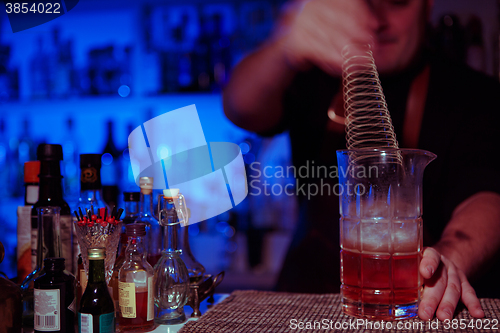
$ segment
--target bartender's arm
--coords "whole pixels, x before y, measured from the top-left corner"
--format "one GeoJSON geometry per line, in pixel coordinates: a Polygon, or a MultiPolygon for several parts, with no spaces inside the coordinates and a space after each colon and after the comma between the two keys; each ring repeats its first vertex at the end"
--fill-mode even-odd
{"type": "Polygon", "coordinates": [[[420,272],[425,279],[425,288],[423,298],[419,307],[419,317],[425,320],[432,319],[434,311],[440,320],[451,319],[457,304],[460,299],[467,307],[472,316],[478,318],[484,317],[484,313],[473,289],[467,279],[473,279],[495,255],[499,253],[500,245],[500,195],[492,192],[480,192],[467,199],[456,208],[449,223],[446,227],[440,240],[434,247],[426,249],[420,266],[420,272]]]}
{"type": "Polygon", "coordinates": [[[251,131],[263,133],[276,127],[281,120],[283,113],[282,101],[285,92],[297,73],[315,65],[334,75],[340,75],[342,62],[341,51],[346,44],[370,42],[370,24],[376,24],[364,0],[316,0],[314,1],[295,1],[283,16],[272,38],[258,50],[245,58],[235,68],[228,84],[223,91],[223,103],[226,116],[236,125],[251,131]]]}

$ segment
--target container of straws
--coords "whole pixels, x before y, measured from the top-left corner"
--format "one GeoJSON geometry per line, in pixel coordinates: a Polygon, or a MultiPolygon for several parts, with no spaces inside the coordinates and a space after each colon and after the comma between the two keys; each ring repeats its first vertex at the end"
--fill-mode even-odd
{"type": "Polygon", "coordinates": [[[95,213],[93,207],[84,211],[79,207],[79,212],[75,211],[74,213],[77,218],[75,224],[75,228],[77,237],[81,252],[84,268],[88,277],[88,271],[89,263],[87,254],[89,248],[106,248],[105,264],[106,280],[109,283],[112,273],[120,238],[121,228],[121,224],[120,217],[123,213],[123,209],[116,210],[115,206],[109,215],[106,208],[95,209],[95,213]]]}

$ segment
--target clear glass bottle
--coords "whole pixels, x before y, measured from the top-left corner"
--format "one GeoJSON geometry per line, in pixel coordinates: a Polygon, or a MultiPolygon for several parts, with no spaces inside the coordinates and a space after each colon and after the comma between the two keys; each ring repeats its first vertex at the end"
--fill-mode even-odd
{"type": "Polygon", "coordinates": [[[142,223],[146,224],[146,232],[145,247],[147,260],[153,267],[161,257],[163,230],[154,214],[153,207],[153,196],[152,194],[154,181],[152,177],[140,177],[140,186],[141,190],[140,195],[140,212],[138,217],[135,221],[135,223],[142,223]]]}
{"type": "MultiPolygon", "coordinates": [[[[22,296],[21,291],[18,285],[4,277],[0,276],[0,327],[0,331],[8,333],[22,333],[22,296]]],[[[5,252],[4,245],[0,241],[0,263],[3,261],[5,252]]]]}
{"type": "Polygon", "coordinates": [[[34,281],[34,332],[69,332],[74,330],[75,324],[75,277],[65,271],[65,265],[64,258],[47,258],[43,260],[45,273],[39,277],[34,281]]]}
{"type": "Polygon", "coordinates": [[[35,270],[24,279],[21,286],[23,297],[23,328],[34,328],[34,280],[45,273],[45,269],[43,265],[43,260],[48,257],[61,257],[60,213],[60,207],[37,207],[38,216],[36,220],[38,225],[37,244],[37,260],[35,270]]]}
{"type": "Polygon", "coordinates": [[[104,261],[106,253],[105,248],[88,248],[89,269],[89,273],[87,286],[82,296],[78,313],[78,333],[88,333],[115,332],[115,317],[114,304],[108,289],[105,278],[105,268],[104,261]]]}
{"type": "MultiPolygon", "coordinates": [[[[185,197],[180,193],[178,189],[172,189],[170,190],[164,190],[164,195],[159,195],[158,204],[158,211],[163,213],[160,217],[160,222],[163,227],[169,222],[161,221],[164,218],[175,219],[179,222],[179,227],[175,229],[178,235],[176,237],[176,248],[181,250],[180,257],[187,267],[190,283],[196,283],[202,279],[206,270],[203,265],[199,263],[192,253],[190,248],[188,227],[189,223],[189,210],[186,204],[185,197]]],[[[164,228],[164,241],[163,248],[168,248],[167,230],[164,228]]]]}
{"type": "MultiPolygon", "coordinates": [[[[181,258],[182,251],[179,247],[179,232],[181,221],[184,221],[184,215],[185,211],[181,210],[178,192],[172,194],[169,190],[163,197],[163,207],[159,212],[161,224],[165,228],[164,241],[164,248],[162,252],[162,256],[155,267],[155,322],[159,324],[177,324],[185,321],[185,315],[183,307],[187,303],[189,290],[189,278],[188,271],[185,264],[181,258]],[[176,204],[179,209],[176,209],[176,204]]],[[[158,201],[162,201],[161,195],[158,201]]]]}
{"type": "Polygon", "coordinates": [[[126,226],[126,232],[129,238],[125,256],[125,260],[119,271],[119,278],[118,282],[119,294],[119,304],[118,331],[149,331],[154,329],[154,306],[153,283],[153,269],[150,264],[146,261],[143,240],[146,235],[146,225],[142,223],[134,223],[126,226]]]}

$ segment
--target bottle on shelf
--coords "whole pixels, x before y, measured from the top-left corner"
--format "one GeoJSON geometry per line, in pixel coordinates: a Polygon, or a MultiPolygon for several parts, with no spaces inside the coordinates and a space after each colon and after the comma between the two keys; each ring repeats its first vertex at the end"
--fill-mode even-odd
{"type": "MultiPolygon", "coordinates": [[[[21,290],[17,284],[0,275],[0,290],[2,291],[0,294],[0,308],[2,332],[15,333],[22,333],[22,297],[21,290]]],[[[5,253],[4,245],[0,242],[0,263],[3,261],[5,253]]]]}
{"type": "Polygon", "coordinates": [[[34,280],[34,332],[69,332],[74,330],[75,324],[75,277],[65,271],[65,267],[64,258],[44,258],[44,265],[45,273],[34,280]]]}
{"type": "Polygon", "coordinates": [[[78,205],[82,210],[94,208],[94,210],[108,208],[108,212],[111,212],[108,206],[103,199],[101,177],[101,154],[80,154],[80,161],[81,174],[80,179],[80,196],[78,205]]]}
{"type": "Polygon", "coordinates": [[[29,161],[25,163],[24,168],[25,195],[24,206],[19,206],[17,212],[17,266],[18,278],[21,282],[30,273],[36,268],[36,257],[31,256],[32,250],[36,251],[37,243],[37,229],[31,229],[31,211],[34,204],[38,201],[39,193],[39,180],[38,176],[40,172],[40,161],[29,161]]]}
{"type": "Polygon", "coordinates": [[[181,258],[182,251],[179,247],[179,231],[180,225],[184,220],[184,211],[180,206],[182,198],[179,197],[178,190],[165,190],[163,198],[163,207],[159,212],[161,224],[165,228],[164,243],[164,248],[162,252],[162,256],[155,267],[154,271],[155,279],[154,291],[155,295],[155,323],[168,325],[181,323],[185,321],[184,305],[187,303],[190,283],[188,271],[184,262],[181,258]]]}
{"type": "Polygon", "coordinates": [[[138,217],[135,221],[135,223],[142,223],[146,224],[146,237],[145,241],[146,259],[153,267],[161,257],[163,229],[159,224],[158,220],[155,217],[153,207],[153,177],[140,177],[140,186],[141,190],[140,195],[140,212],[138,217]]]}
{"type": "Polygon", "coordinates": [[[137,218],[138,218],[140,209],[140,192],[124,192],[125,211],[125,215],[122,221],[122,234],[126,234],[125,226],[128,224],[134,223],[137,218]]]}
{"type": "Polygon", "coordinates": [[[122,178],[122,172],[119,159],[121,154],[115,143],[114,136],[114,131],[113,121],[109,120],[106,125],[108,130],[106,130],[107,136],[106,143],[102,153],[101,161],[102,167],[101,171],[102,181],[105,191],[105,195],[104,200],[108,202],[109,205],[117,204],[119,191],[118,186],[121,182],[122,178]]]}
{"type": "Polygon", "coordinates": [[[36,209],[38,214],[37,219],[38,228],[37,241],[37,260],[35,270],[24,279],[21,285],[23,296],[23,328],[34,328],[34,296],[35,280],[39,277],[46,273],[45,266],[43,266],[44,259],[50,257],[61,257],[61,236],[60,238],[61,207],[49,206],[47,207],[37,207],[36,209]]]}
{"type": "Polygon", "coordinates": [[[115,332],[115,317],[114,304],[108,289],[105,278],[105,268],[104,261],[106,253],[104,248],[88,248],[89,269],[89,273],[87,286],[82,296],[78,313],[78,333],[85,333],[115,332]]]}
{"type": "Polygon", "coordinates": [[[118,330],[123,331],[148,331],[154,329],[154,306],[153,283],[153,269],[144,256],[145,252],[143,240],[146,235],[146,225],[142,223],[134,223],[126,226],[126,233],[129,238],[125,256],[125,260],[119,271],[119,278],[118,282],[119,294],[119,303],[118,330]]]}

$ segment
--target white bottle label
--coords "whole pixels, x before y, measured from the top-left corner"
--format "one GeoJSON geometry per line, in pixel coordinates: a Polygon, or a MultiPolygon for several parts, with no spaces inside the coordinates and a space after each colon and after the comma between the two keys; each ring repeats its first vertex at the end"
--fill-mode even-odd
{"type": "Polygon", "coordinates": [[[55,331],[60,330],[60,289],[34,289],[34,329],[40,331],[55,331]]]}
{"type": "Polygon", "coordinates": [[[82,333],[93,333],[93,318],[92,314],[78,313],[78,320],[79,332],[82,333]]]}
{"type": "Polygon", "coordinates": [[[124,318],[136,318],[137,314],[136,313],[136,302],[135,295],[136,297],[135,283],[129,283],[118,281],[119,297],[119,303],[121,315],[124,318]]]}
{"type": "Polygon", "coordinates": [[[81,291],[81,295],[79,296],[82,296],[86,288],[88,280],[87,277],[85,269],[80,269],[80,277],[81,291]]]}
{"type": "Polygon", "coordinates": [[[154,318],[154,312],[153,283],[153,277],[148,277],[148,293],[147,312],[147,321],[153,320],[154,318]]]}

